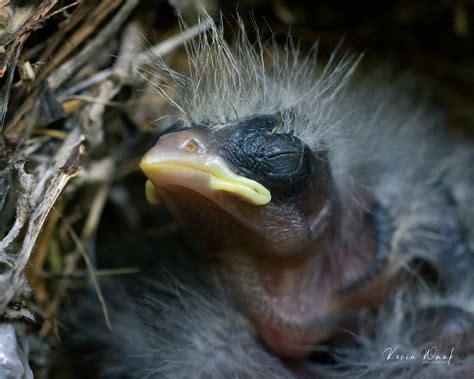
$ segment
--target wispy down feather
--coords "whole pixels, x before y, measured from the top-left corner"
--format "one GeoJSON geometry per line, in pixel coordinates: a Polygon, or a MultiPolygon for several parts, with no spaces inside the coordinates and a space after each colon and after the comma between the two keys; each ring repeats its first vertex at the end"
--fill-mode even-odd
{"type": "MultiPolygon", "coordinates": [[[[312,136],[305,141],[309,144],[316,143],[332,125],[329,121],[334,99],[346,85],[360,58],[346,54],[340,54],[336,51],[325,65],[317,64],[318,43],[314,45],[309,53],[304,54],[299,49],[298,44],[289,37],[283,50],[279,48],[274,39],[262,42],[259,38],[256,43],[251,43],[240,20],[235,45],[230,46],[225,39],[223,27],[213,24],[208,33],[200,36],[186,45],[189,67],[188,75],[179,74],[171,69],[163,62],[156,62],[160,71],[151,81],[157,91],[169,100],[178,111],[178,116],[190,124],[205,124],[212,128],[223,128],[259,114],[281,113],[285,132],[292,132],[304,139],[304,134],[310,132],[312,136]],[[178,93],[173,99],[167,91],[171,88],[178,93]]],[[[205,22],[212,22],[205,17],[205,22]]]]}
{"type": "MultiPolygon", "coordinates": [[[[461,230],[466,229],[473,236],[472,176],[465,175],[474,164],[470,150],[451,155],[455,147],[449,144],[440,131],[446,118],[405,91],[407,81],[387,82],[382,74],[369,77],[359,86],[350,85],[360,57],[335,52],[326,64],[319,64],[316,59],[317,44],[309,53],[302,53],[292,39],[282,50],[272,41],[251,43],[241,25],[235,46],[229,45],[224,38],[222,27],[213,25],[207,34],[188,44],[189,71],[187,75],[174,72],[163,62],[155,62],[160,72],[144,69],[143,75],[176,108],[176,116],[190,126],[200,124],[215,129],[231,127],[240,121],[259,115],[280,113],[283,127],[278,132],[293,133],[313,149],[327,149],[334,181],[344,206],[365,206],[360,195],[370,190],[379,203],[389,211],[394,230],[391,246],[391,265],[405,268],[408,274],[414,273],[409,263],[416,258],[429,261],[449,289],[443,294],[437,287],[413,293],[406,282],[400,282],[400,292],[387,298],[372,328],[363,331],[356,337],[357,345],[334,351],[337,363],[330,367],[321,367],[309,362],[304,369],[308,376],[323,377],[319,372],[326,372],[328,377],[364,378],[416,377],[445,377],[448,373],[460,378],[472,376],[472,355],[460,356],[454,368],[409,362],[386,362],[382,353],[389,343],[409,353],[422,347],[413,336],[423,329],[435,334],[439,325],[433,319],[420,317],[428,310],[442,318],[454,310],[453,327],[466,325],[466,333],[472,333],[472,259],[463,248],[461,230]]],[[[205,277],[208,271],[189,267],[183,280],[178,283],[160,277],[145,301],[137,301],[136,297],[121,297],[115,313],[117,328],[112,337],[93,331],[89,339],[105,342],[112,352],[103,356],[106,371],[111,376],[127,373],[132,377],[141,377],[145,374],[151,377],[293,377],[290,371],[261,347],[247,321],[227,298],[221,283],[195,283],[194,276],[205,277]],[[143,309],[150,313],[143,317],[143,309]]]]}
{"type": "Polygon", "coordinates": [[[250,41],[240,19],[235,44],[231,45],[226,41],[222,24],[216,25],[206,15],[202,22],[211,23],[209,31],[186,44],[189,69],[187,75],[172,71],[160,57],[155,59],[153,68],[143,68],[141,72],[151,85],[175,107],[177,117],[187,125],[200,124],[216,129],[228,127],[253,116],[280,113],[283,127],[277,132],[293,133],[313,149],[325,149],[329,151],[334,179],[343,198],[354,196],[381,179],[388,169],[405,177],[428,178],[434,170],[434,156],[438,161],[443,151],[434,139],[433,132],[444,120],[438,113],[425,111],[420,101],[402,92],[411,85],[409,77],[386,85],[386,74],[379,72],[370,75],[361,90],[349,85],[362,56],[341,52],[342,48],[337,48],[326,63],[318,61],[318,43],[307,52],[302,52],[297,44],[290,36],[282,49],[273,38],[262,41],[258,31],[255,44],[250,41]],[[404,141],[394,144],[395,139],[404,141]]]}

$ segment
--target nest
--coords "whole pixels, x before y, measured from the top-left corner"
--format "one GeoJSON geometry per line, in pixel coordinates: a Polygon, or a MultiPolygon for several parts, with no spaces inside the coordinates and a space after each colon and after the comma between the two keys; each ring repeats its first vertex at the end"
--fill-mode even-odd
{"type": "MultiPolygon", "coordinates": [[[[74,288],[91,282],[102,304],[104,317],[108,323],[108,313],[98,280],[99,276],[136,274],[141,268],[117,264],[112,269],[98,270],[97,241],[115,240],[119,229],[139,244],[148,235],[163,236],[178,230],[172,220],[164,216],[152,228],[147,223],[151,216],[143,195],[144,178],[138,171],[138,161],[166,125],[166,120],[157,120],[167,113],[168,104],[148,86],[138,69],[154,59],[165,59],[178,71],[182,69],[185,53],[182,45],[206,29],[205,23],[181,32],[175,10],[165,2],[129,0],[94,1],[54,0],[4,1],[0,2],[0,313],[4,322],[15,321],[32,326],[28,333],[40,342],[30,358],[36,363],[38,377],[50,377],[51,360],[48,356],[49,346],[60,346],[60,335],[67,332],[60,320],[69,295],[74,288]]],[[[239,10],[244,20],[251,21],[247,7],[254,9],[253,18],[263,25],[262,30],[282,31],[295,24],[293,33],[305,47],[320,37],[323,52],[332,48],[344,34],[348,35],[346,44],[356,49],[370,49],[368,60],[378,62],[389,57],[396,68],[403,71],[408,67],[422,76],[439,101],[450,109],[454,125],[463,125],[463,130],[472,127],[474,79],[472,64],[474,40],[471,33],[472,5],[465,0],[435,7],[429,2],[397,1],[383,9],[364,3],[351,10],[323,1],[316,5],[309,1],[243,1],[239,10]]],[[[204,1],[173,1],[188,24],[196,23],[195,8],[204,5],[212,16],[222,6],[225,15],[231,14],[235,4],[204,1]]]]}

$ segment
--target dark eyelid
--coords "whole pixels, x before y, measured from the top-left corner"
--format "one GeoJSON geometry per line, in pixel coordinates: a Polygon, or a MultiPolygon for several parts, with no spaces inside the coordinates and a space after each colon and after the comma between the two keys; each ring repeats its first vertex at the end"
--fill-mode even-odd
{"type": "Polygon", "coordinates": [[[284,157],[287,156],[296,156],[300,157],[302,156],[302,152],[300,151],[285,151],[283,152],[273,152],[265,155],[266,158],[274,158],[282,156],[284,157]]]}

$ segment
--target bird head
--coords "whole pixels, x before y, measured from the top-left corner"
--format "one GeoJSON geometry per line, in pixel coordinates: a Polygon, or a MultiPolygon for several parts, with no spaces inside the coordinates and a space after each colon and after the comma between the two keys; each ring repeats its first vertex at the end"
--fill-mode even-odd
{"type": "Polygon", "coordinates": [[[313,245],[331,225],[335,211],[334,193],[327,158],[324,152],[314,152],[294,135],[276,132],[281,121],[278,115],[261,115],[238,123],[232,127],[215,130],[199,125],[163,135],[152,149],[142,159],[141,168],[150,180],[149,190],[168,205],[189,234],[206,252],[243,251],[262,256],[266,254],[285,257],[294,257],[302,254],[313,245]]]}

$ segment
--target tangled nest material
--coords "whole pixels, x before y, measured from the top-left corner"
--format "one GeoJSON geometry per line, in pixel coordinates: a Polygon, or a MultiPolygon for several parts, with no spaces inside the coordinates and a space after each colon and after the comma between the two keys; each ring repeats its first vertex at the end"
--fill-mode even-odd
{"type": "MultiPolygon", "coordinates": [[[[149,61],[151,56],[163,56],[173,51],[185,41],[206,29],[202,24],[182,34],[177,29],[174,36],[155,46],[145,46],[139,20],[130,20],[130,16],[139,3],[137,0],[105,2],[101,3],[44,1],[17,3],[3,2],[1,10],[6,23],[0,34],[0,44],[3,48],[0,64],[0,73],[3,77],[1,92],[2,137],[0,141],[1,166],[0,183],[0,203],[2,214],[0,221],[0,312],[6,320],[35,321],[24,300],[32,298],[31,287],[36,301],[29,306],[43,319],[42,336],[48,335],[55,324],[55,315],[68,288],[68,282],[60,283],[52,292],[45,282],[45,266],[52,267],[58,277],[67,278],[80,270],[81,257],[90,264],[85,247],[92,241],[113,179],[137,170],[136,157],[128,161],[114,153],[115,146],[105,149],[107,135],[110,131],[104,124],[105,111],[108,106],[118,106],[111,100],[126,86],[140,86],[144,80],[137,74],[137,68],[149,61]],[[62,214],[65,204],[81,190],[86,183],[94,188],[88,213],[77,217],[85,220],[80,237],[75,231],[73,225],[75,221],[62,214]],[[42,43],[29,47],[26,43],[30,34],[41,28],[58,28],[42,43]],[[51,256],[55,244],[70,251],[52,263],[51,256]],[[110,46],[110,41],[122,32],[119,46],[110,46]],[[54,241],[62,233],[62,242],[54,241]],[[104,52],[97,57],[97,50],[104,52]],[[56,18],[64,22],[56,24],[56,18]],[[113,59],[109,54],[118,54],[113,59]]],[[[157,132],[145,124],[143,133],[157,132]]],[[[89,272],[94,275],[92,265],[88,264],[89,272]]]]}

